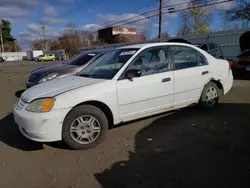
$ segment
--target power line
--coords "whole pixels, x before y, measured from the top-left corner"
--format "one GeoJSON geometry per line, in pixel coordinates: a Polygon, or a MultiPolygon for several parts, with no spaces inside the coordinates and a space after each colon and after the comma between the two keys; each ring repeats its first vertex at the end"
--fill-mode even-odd
{"type": "MultiPolygon", "coordinates": [[[[134,23],[151,18],[158,16],[159,16],[159,9],[157,8],[152,10],[151,10],[138,15],[130,18],[126,19],[120,21],[109,25],[105,25],[102,27],[98,27],[98,30],[94,30],[94,32],[92,27],[92,31],[90,30],[82,30],[88,33],[94,33],[98,31],[99,29],[103,29],[104,28],[116,26],[117,27],[124,26],[129,24],[134,23]],[[150,15],[149,16],[145,16],[146,15],[150,13],[153,13],[156,12],[158,13],[150,15]],[[134,20],[135,18],[139,18],[141,19],[134,20]],[[129,20],[133,20],[134,21],[131,21],[129,20]],[[129,21],[131,22],[125,22],[128,21],[129,21]],[[142,18],[143,15],[144,17],[142,18]],[[119,23],[121,24],[118,24],[119,23]]],[[[162,9],[170,8],[168,10],[170,11],[163,13],[164,15],[168,13],[172,13],[177,12],[177,10],[173,11],[175,6],[184,5],[186,4],[200,2],[200,0],[194,0],[192,1],[184,2],[170,5],[162,6],[162,9]]],[[[222,3],[231,1],[233,0],[225,0],[227,1],[219,2],[217,3],[222,3]]],[[[179,11],[186,10],[187,10],[187,8],[186,9],[182,9],[179,11]]],[[[209,2],[214,1],[216,0],[212,0],[209,2]]],[[[162,3],[165,4],[167,3],[162,3]]],[[[206,6],[208,5],[203,5],[206,6]]]]}
{"type": "MultiPolygon", "coordinates": [[[[97,27],[96,26],[96,30],[98,28],[98,30],[101,29],[109,27],[117,26],[116,24],[125,22],[126,21],[132,20],[136,18],[141,18],[141,17],[146,15],[150,13],[158,12],[160,10],[157,8],[154,9],[135,16],[130,18],[119,21],[115,23],[109,25],[105,25],[101,27],[97,27]]],[[[162,5],[162,9],[169,8],[170,8],[170,9],[175,7],[176,6],[183,5],[191,3],[199,2],[201,0],[192,0],[194,1],[189,1],[176,4],[169,5],[163,6],[162,5]]],[[[90,30],[85,30],[85,32],[91,32],[90,30]]],[[[161,4],[163,5],[167,3],[166,1],[165,3],[161,4]]],[[[97,31],[92,31],[92,32],[96,32],[97,31]]]]}
{"type": "MultiPolygon", "coordinates": [[[[136,20],[130,22],[122,23],[124,24],[115,25],[118,27],[134,23],[150,18],[152,18],[158,16],[159,16],[159,12],[157,13],[152,15],[136,20]]],[[[232,1],[233,0],[223,0],[225,1],[221,1],[207,4],[196,6],[201,8],[202,7],[210,6],[218,4],[220,4],[232,1]]],[[[163,14],[161,15],[164,15],[170,13],[180,12],[181,11],[188,10],[191,8],[189,7],[188,7],[184,9],[175,9],[177,10],[170,9],[169,11],[161,13],[163,14]]],[[[175,4],[174,6],[178,5],[179,4],[175,4]]],[[[92,33],[96,32],[97,31],[93,31],[92,33]]],[[[171,6],[173,6],[172,4],[171,6]]],[[[162,8],[164,8],[163,6],[162,8]]]]}
{"type": "MultiPolygon", "coordinates": [[[[152,13],[159,10],[158,9],[158,8],[151,10],[140,14],[135,16],[131,17],[130,18],[119,21],[112,24],[102,26],[101,28],[98,26],[90,28],[93,30],[94,29],[98,29],[98,30],[100,29],[114,26],[119,23],[123,23],[124,21],[128,21],[138,17],[139,19],[142,15],[143,16],[147,14],[152,13]]],[[[144,8],[149,5],[148,3],[147,5],[135,10],[136,12],[136,10],[140,10],[140,9],[144,8]]],[[[150,3],[151,5],[153,2],[157,2],[159,0],[154,0],[154,1],[150,3]]],[[[90,30],[84,30],[82,31],[89,32],[90,32],[90,30]]],[[[163,5],[167,3],[166,1],[165,3],[161,4],[163,5]]]]}
{"type": "MultiPolygon", "coordinates": [[[[159,15],[159,13],[156,14],[142,18],[137,20],[122,24],[118,25],[115,26],[118,27],[126,25],[137,22],[143,20],[150,18],[155,17],[159,15]]],[[[196,7],[201,7],[210,6],[223,3],[232,1],[234,0],[223,0],[225,1],[221,1],[213,3],[201,5],[200,5],[196,7]]],[[[172,10],[173,9],[169,10],[171,11],[165,12],[162,14],[172,13],[179,12],[184,10],[188,10],[191,8],[189,7],[188,7],[184,9],[180,9],[172,10]]]]}

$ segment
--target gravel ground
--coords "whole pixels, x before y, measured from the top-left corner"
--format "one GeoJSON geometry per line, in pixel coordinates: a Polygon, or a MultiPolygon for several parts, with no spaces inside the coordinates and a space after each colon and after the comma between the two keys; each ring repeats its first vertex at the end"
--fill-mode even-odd
{"type": "Polygon", "coordinates": [[[165,114],[137,121],[114,128],[110,132],[105,142],[96,148],[85,151],[73,151],[67,148],[62,142],[43,144],[30,141],[22,136],[13,120],[12,109],[20,94],[25,87],[25,79],[30,71],[46,64],[27,62],[21,65],[0,65],[0,83],[1,89],[0,124],[0,188],[25,188],[29,187],[44,188],[97,188],[101,187],[108,188],[144,188],[195,187],[200,188],[213,187],[250,187],[250,125],[249,121],[250,113],[250,80],[235,80],[234,87],[228,95],[224,96],[217,108],[210,112],[204,112],[195,107],[191,107],[165,114]]]}

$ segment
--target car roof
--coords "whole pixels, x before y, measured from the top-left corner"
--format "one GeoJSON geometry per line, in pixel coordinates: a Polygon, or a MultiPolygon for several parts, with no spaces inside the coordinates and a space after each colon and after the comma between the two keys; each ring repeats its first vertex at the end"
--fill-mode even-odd
{"type": "Polygon", "coordinates": [[[133,48],[139,48],[137,49],[143,48],[147,48],[156,46],[169,45],[174,45],[185,46],[194,47],[194,45],[190,44],[175,42],[157,42],[155,43],[146,43],[131,45],[120,47],[116,49],[120,49],[133,48]]]}

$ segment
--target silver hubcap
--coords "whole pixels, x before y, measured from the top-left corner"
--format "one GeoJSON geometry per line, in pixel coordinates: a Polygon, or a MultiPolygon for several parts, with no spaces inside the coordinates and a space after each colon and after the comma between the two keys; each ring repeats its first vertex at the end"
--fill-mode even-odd
{"type": "Polygon", "coordinates": [[[94,142],[99,136],[101,131],[101,127],[99,121],[95,118],[92,116],[87,115],[76,118],[74,121],[73,121],[70,127],[70,134],[73,140],[80,144],[88,144],[94,142]]]}
{"type": "Polygon", "coordinates": [[[218,94],[216,88],[212,87],[209,87],[206,92],[206,103],[210,106],[214,105],[215,104],[218,97],[218,94]]]}

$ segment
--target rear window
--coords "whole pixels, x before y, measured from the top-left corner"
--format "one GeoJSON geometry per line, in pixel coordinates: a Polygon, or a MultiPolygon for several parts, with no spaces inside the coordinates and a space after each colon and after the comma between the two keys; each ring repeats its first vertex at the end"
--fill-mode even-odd
{"type": "Polygon", "coordinates": [[[241,58],[250,58],[250,51],[246,51],[242,53],[238,56],[236,57],[241,58]]]}
{"type": "Polygon", "coordinates": [[[93,53],[89,52],[91,53],[79,54],[81,55],[77,56],[69,61],[67,64],[72,65],[77,65],[79,66],[87,64],[91,59],[97,55],[97,53],[93,53]]]}
{"type": "Polygon", "coordinates": [[[209,49],[214,49],[215,48],[215,44],[214,43],[210,43],[209,45],[209,49]]]}

